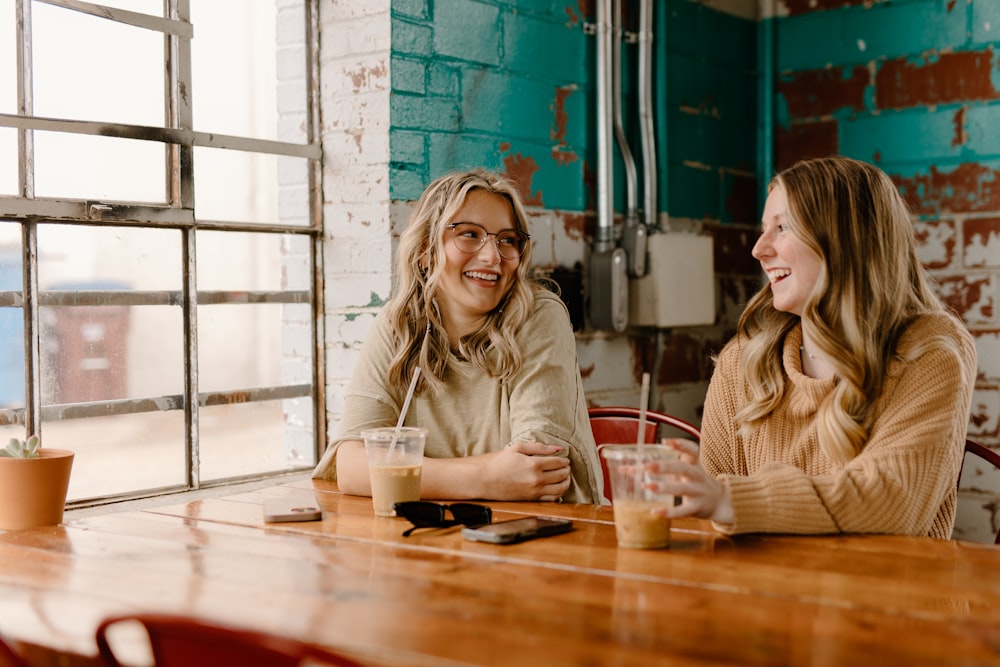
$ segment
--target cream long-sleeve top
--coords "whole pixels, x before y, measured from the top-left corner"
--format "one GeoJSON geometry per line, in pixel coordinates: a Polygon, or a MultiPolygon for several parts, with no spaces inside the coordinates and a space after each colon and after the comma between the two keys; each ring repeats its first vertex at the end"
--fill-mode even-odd
{"type": "Polygon", "coordinates": [[[757,532],[812,534],[839,533],[887,533],[950,538],[955,518],[957,487],[976,372],[976,356],[973,338],[957,320],[942,313],[920,317],[904,331],[875,407],[875,422],[862,452],[846,463],[834,463],[823,454],[818,444],[815,417],[818,406],[835,387],[836,378],[816,379],[803,375],[800,355],[801,325],[787,334],[782,354],[788,392],[780,404],[749,440],[737,435],[733,417],[746,400],[746,382],[740,370],[740,343],[734,339],[720,353],[706,400],[702,429],[701,461],[704,468],[730,487],[734,519],[732,524],[715,524],[720,531],[731,534],[757,532]],[[955,339],[959,353],[937,347],[925,351],[914,359],[905,361],[916,346],[934,335],[955,339]]]}
{"type": "MultiPolygon", "coordinates": [[[[424,455],[433,458],[462,457],[498,451],[513,441],[531,441],[564,447],[560,454],[571,459],[571,484],[562,500],[571,503],[601,503],[603,478],[590,425],[576,351],[576,343],[566,307],[555,294],[538,289],[532,313],[515,336],[523,354],[523,364],[516,376],[506,382],[487,374],[454,355],[449,358],[444,390],[439,395],[420,395],[411,400],[404,425],[428,428],[424,455]]],[[[365,344],[346,394],[340,434],[333,440],[313,473],[314,478],[336,480],[336,451],[343,441],[361,440],[362,429],[395,426],[406,391],[387,386],[387,371],[395,350],[388,321],[383,310],[377,317],[365,344]]]]}

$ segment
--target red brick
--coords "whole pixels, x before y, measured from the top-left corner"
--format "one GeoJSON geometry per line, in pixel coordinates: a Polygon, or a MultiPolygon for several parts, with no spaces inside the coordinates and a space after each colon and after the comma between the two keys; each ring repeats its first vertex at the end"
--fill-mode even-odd
{"type": "Polygon", "coordinates": [[[1000,98],[1000,93],[994,88],[991,78],[993,55],[991,51],[938,54],[933,62],[919,64],[907,59],[895,59],[881,63],[876,74],[875,95],[876,106],[882,109],[916,107],[957,102],[993,100],[1000,98]]]}
{"type": "Polygon", "coordinates": [[[1000,268],[1000,252],[996,252],[1000,244],[1000,218],[990,217],[990,218],[966,219],[963,228],[963,251],[965,267],[984,268],[1000,268]]]}
{"type": "Polygon", "coordinates": [[[936,276],[936,289],[940,299],[960,317],[964,322],[987,322],[993,319],[995,311],[994,291],[991,278],[987,276],[971,275],[953,275],[944,277],[936,276]]]}
{"type": "Polygon", "coordinates": [[[922,174],[909,178],[894,176],[894,180],[913,211],[919,214],[935,214],[943,211],[964,213],[979,212],[992,212],[1000,210],[1000,172],[976,163],[965,163],[946,173],[939,171],[937,167],[931,166],[929,174],[922,174]]]}
{"type": "Polygon", "coordinates": [[[867,67],[861,65],[853,67],[847,75],[842,70],[833,68],[798,72],[788,75],[778,82],[777,91],[784,99],[790,115],[794,119],[828,116],[838,109],[848,107],[860,112],[865,109],[864,100],[865,90],[870,84],[870,74],[867,67]]]}
{"type": "Polygon", "coordinates": [[[760,273],[760,265],[751,255],[752,248],[757,239],[758,229],[749,227],[724,224],[704,223],[703,232],[713,237],[713,258],[715,273],[719,275],[756,276],[760,273]]]}
{"type": "Polygon", "coordinates": [[[727,214],[724,218],[741,224],[752,224],[756,221],[758,213],[757,190],[757,178],[734,174],[730,174],[731,188],[724,202],[724,207],[727,214]]]}
{"type": "Polygon", "coordinates": [[[915,237],[925,268],[932,270],[950,268],[955,260],[957,233],[955,222],[951,220],[937,220],[935,221],[921,221],[914,224],[915,237]]]}
{"type": "Polygon", "coordinates": [[[538,172],[540,168],[532,157],[524,157],[519,153],[508,155],[503,158],[506,173],[517,185],[525,205],[534,206],[543,206],[542,192],[531,193],[533,176],[538,172]]]}
{"type": "Polygon", "coordinates": [[[793,124],[790,128],[783,128],[778,130],[775,143],[775,162],[777,171],[786,168],[799,160],[812,157],[821,157],[838,154],[839,150],[838,122],[830,120],[812,123],[793,124]]]}

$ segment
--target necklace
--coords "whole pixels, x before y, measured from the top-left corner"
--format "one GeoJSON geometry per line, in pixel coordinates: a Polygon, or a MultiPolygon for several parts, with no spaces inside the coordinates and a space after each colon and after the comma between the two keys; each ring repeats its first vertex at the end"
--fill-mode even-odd
{"type": "Polygon", "coordinates": [[[809,359],[813,360],[817,360],[817,356],[809,353],[805,353],[804,348],[804,346],[800,346],[800,354],[806,355],[809,359]]]}

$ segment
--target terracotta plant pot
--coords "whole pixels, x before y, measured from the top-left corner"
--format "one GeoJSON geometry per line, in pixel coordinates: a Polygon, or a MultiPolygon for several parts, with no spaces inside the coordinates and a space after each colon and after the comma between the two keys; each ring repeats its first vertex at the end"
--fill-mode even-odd
{"type": "Polygon", "coordinates": [[[56,525],[62,522],[74,453],[68,450],[43,448],[39,448],[39,457],[28,459],[0,457],[0,530],[19,530],[41,526],[56,525]]]}

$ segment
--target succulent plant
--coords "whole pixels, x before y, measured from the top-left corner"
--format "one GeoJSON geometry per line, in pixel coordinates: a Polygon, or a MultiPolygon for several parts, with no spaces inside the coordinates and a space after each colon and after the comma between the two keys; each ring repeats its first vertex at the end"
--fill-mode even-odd
{"type": "Polygon", "coordinates": [[[40,441],[38,435],[33,435],[24,440],[16,438],[11,438],[9,443],[5,449],[0,449],[0,457],[17,458],[37,458],[40,441]]]}

